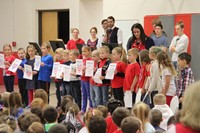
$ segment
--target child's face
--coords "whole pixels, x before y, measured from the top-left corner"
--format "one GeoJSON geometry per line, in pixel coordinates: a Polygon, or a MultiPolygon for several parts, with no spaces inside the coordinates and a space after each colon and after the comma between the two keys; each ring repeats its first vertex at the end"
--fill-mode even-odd
{"type": "Polygon", "coordinates": [[[62,60],[62,54],[60,53],[55,53],[55,58],[58,60],[62,60]]]}
{"type": "Polygon", "coordinates": [[[64,61],[68,61],[69,59],[69,54],[63,53],[62,56],[64,61]]]}
{"type": "Polygon", "coordinates": [[[4,53],[6,56],[10,56],[12,52],[10,47],[8,46],[7,46],[3,48],[4,53]]]}
{"type": "Polygon", "coordinates": [[[89,51],[86,49],[82,49],[82,56],[85,57],[89,57],[90,55],[90,51],[89,51]]]}
{"type": "Polygon", "coordinates": [[[19,50],[18,52],[18,56],[20,59],[24,59],[25,57],[25,51],[23,50],[19,50]]]}
{"type": "Polygon", "coordinates": [[[178,64],[179,68],[185,68],[183,67],[187,66],[186,60],[181,60],[179,57],[178,60],[178,64]]]}
{"type": "Polygon", "coordinates": [[[99,60],[99,56],[98,56],[94,54],[92,55],[92,59],[94,62],[98,62],[99,60]]]}
{"type": "Polygon", "coordinates": [[[117,50],[113,50],[112,53],[112,57],[113,61],[119,61],[120,59],[121,54],[120,56],[120,54],[115,51],[117,50]]]}
{"type": "Polygon", "coordinates": [[[149,57],[150,59],[154,59],[155,57],[155,53],[152,53],[150,50],[149,52],[149,57]]]}
{"type": "Polygon", "coordinates": [[[130,63],[136,61],[137,57],[137,56],[131,53],[128,53],[128,60],[130,63]]]}
{"type": "Polygon", "coordinates": [[[69,54],[69,58],[71,61],[75,61],[77,59],[77,55],[76,57],[71,51],[69,54]]]}
{"type": "Polygon", "coordinates": [[[31,57],[34,57],[35,55],[35,50],[32,48],[28,48],[27,53],[28,51],[28,55],[31,57]]]}
{"type": "Polygon", "coordinates": [[[109,54],[110,53],[108,53],[103,49],[101,49],[99,53],[100,58],[103,59],[108,58],[109,54]]]}
{"type": "Polygon", "coordinates": [[[47,55],[48,53],[48,49],[44,46],[42,46],[41,49],[43,55],[47,55]]]}

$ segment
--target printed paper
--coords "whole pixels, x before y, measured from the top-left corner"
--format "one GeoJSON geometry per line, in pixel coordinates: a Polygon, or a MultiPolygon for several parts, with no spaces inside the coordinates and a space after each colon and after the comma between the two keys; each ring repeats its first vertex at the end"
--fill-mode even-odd
{"type": "Polygon", "coordinates": [[[26,79],[32,80],[33,76],[32,67],[29,65],[24,64],[24,73],[23,78],[26,79]]]}
{"type": "Polygon", "coordinates": [[[0,54],[0,68],[5,68],[4,61],[5,63],[4,55],[5,54],[0,54]]]}
{"type": "Polygon", "coordinates": [[[60,64],[60,62],[54,62],[53,67],[53,68],[52,72],[51,77],[56,77],[57,72],[60,64]]]}
{"type": "Polygon", "coordinates": [[[64,74],[63,81],[68,81],[69,83],[70,79],[71,67],[66,65],[64,67],[64,74]]]}
{"type": "Polygon", "coordinates": [[[100,79],[102,68],[98,68],[93,78],[95,83],[97,83],[102,84],[102,80],[100,79]]]}
{"type": "Polygon", "coordinates": [[[41,60],[41,56],[36,55],[35,57],[34,70],[39,71],[40,67],[41,60]]]}
{"type": "Polygon", "coordinates": [[[118,64],[115,63],[110,63],[108,68],[107,71],[105,78],[106,79],[110,79],[111,81],[114,77],[114,74],[116,69],[116,65],[118,64]]]}
{"type": "Polygon", "coordinates": [[[11,65],[8,70],[14,73],[16,72],[22,61],[23,60],[17,59],[15,59],[11,65]]]}
{"type": "Polygon", "coordinates": [[[124,95],[124,99],[125,107],[132,108],[133,104],[132,103],[132,92],[130,91],[125,91],[124,95]]]}
{"type": "Polygon", "coordinates": [[[83,71],[82,72],[83,66],[83,60],[81,59],[76,59],[76,75],[82,75],[83,71]]]}
{"type": "Polygon", "coordinates": [[[63,64],[59,64],[58,69],[56,75],[56,79],[63,79],[61,78],[63,71],[64,73],[64,67],[67,66],[63,64]]]}
{"type": "Polygon", "coordinates": [[[86,64],[85,76],[92,77],[94,73],[94,61],[90,60],[88,60],[87,59],[86,64]]]}

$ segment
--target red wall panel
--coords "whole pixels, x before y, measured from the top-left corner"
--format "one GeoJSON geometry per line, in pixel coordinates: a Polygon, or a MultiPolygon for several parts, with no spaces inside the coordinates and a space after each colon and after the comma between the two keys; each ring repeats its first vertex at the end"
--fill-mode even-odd
{"type": "Polygon", "coordinates": [[[160,16],[158,15],[152,15],[148,16],[145,16],[144,19],[144,28],[146,35],[150,36],[150,34],[151,34],[153,30],[152,21],[154,18],[158,18],[160,16]]]}

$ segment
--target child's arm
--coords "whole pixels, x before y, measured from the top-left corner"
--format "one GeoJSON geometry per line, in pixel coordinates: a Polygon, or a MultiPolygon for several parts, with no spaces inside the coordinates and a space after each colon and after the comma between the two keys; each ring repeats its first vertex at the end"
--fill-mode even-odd
{"type": "Polygon", "coordinates": [[[49,57],[47,60],[47,63],[41,62],[41,66],[43,66],[47,69],[51,70],[53,66],[53,57],[49,57]]]}
{"type": "Polygon", "coordinates": [[[130,90],[133,92],[135,87],[137,84],[139,77],[140,76],[135,76],[132,83],[130,90]]]}
{"type": "Polygon", "coordinates": [[[165,96],[169,88],[171,76],[169,75],[165,75],[164,79],[165,77],[165,85],[163,89],[163,93],[165,96]]]}

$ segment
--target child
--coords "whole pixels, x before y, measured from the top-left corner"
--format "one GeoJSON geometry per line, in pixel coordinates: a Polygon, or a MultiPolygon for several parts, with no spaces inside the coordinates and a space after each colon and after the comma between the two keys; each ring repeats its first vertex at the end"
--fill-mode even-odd
{"type": "Polygon", "coordinates": [[[155,129],[157,131],[164,131],[162,132],[166,131],[160,127],[160,123],[162,122],[162,112],[160,110],[156,109],[152,109],[150,112],[150,121],[152,125],[155,129]]]}
{"type": "Polygon", "coordinates": [[[86,62],[87,60],[91,60],[91,48],[88,46],[83,46],[82,48],[83,64],[84,65],[83,68],[84,66],[83,71],[83,75],[81,76],[81,80],[82,96],[82,104],[81,113],[84,114],[86,112],[87,102],[89,99],[89,105],[91,109],[92,107],[92,102],[90,96],[90,90],[89,77],[87,77],[85,76],[86,62]]]}
{"type": "Polygon", "coordinates": [[[46,91],[48,95],[48,103],[49,101],[49,92],[51,79],[50,76],[52,72],[53,62],[53,58],[49,53],[51,49],[51,47],[49,43],[47,42],[46,42],[42,44],[41,48],[42,52],[42,56],[40,66],[39,74],[38,79],[40,83],[40,88],[46,91]]]}
{"type": "Polygon", "coordinates": [[[75,101],[79,107],[80,110],[81,108],[81,89],[80,76],[76,75],[76,59],[78,58],[79,54],[78,50],[71,50],[69,54],[69,57],[71,62],[70,67],[71,67],[70,82],[70,91],[72,96],[75,100],[75,101]]]}
{"type": "Polygon", "coordinates": [[[141,66],[139,79],[138,84],[138,88],[141,89],[141,94],[142,92],[141,99],[142,101],[143,99],[143,98],[145,95],[146,91],[145,86],[148,79],[147,80],[148,76],[148,71],[150,64],[151,61],[149,57],[149,51],[147,50],[143,50],[139,52],[139,58],[140,64],[141,66]]]}
{"type": "MultiPolygon", "coordinates": [[[[63,90],[63,96],[67,95],[71,95],[70,88],[70,82],[66,81],[64,81],[62,82],[63,90]]],[[[65,65],[70,66],[71,62],[69,58],[69,52],[71,51],[67,50],[63,50],[62,54],[63,60],[65,65]]]]}
{"type": "Polygon", "coordinates": [[[117,47],[112,50],[112,59],[114,63],[117,63],[115,74],[113,80],[111,80],[111,86],[113,91],[114,97],[115,99],[120,100],[123,102],[124,98],[123,91],[123,84],[124,82],[125,72],[127,65],[126,53],[124,49],[121,47],[117,47]]]}
{"type": "Polygon", "coordinates": [[[29,45],[28,47],[27,45],[27,52],[26,56],[27,60],[26,64],[31,66],[32,68],[33,77],[32,80],[27,79],[26,82],[26,89],[28,90],[28,94],[29,102],[28,100],[29,106],[33,99],[33,94],[34,90],[38,88],[38,72],[36,71],[34,71],[35,55],[35,52],[36,50],[34,46],[33,45],[29,45]]]}
{"type": "Polygon", "coordinates": [[[169,106],[166,104],[166,99],[165,95],[161,94],[156,94],[153,99],[153,101],[155,105],[153,109],[157,109],[161,111],[162,115],[162,121],[160,125],[160,127],[164,129],[165,130],[167,130],[167,122],[170,117],[173,116],[173,113],[169,106]]]}
{"type": "Polygon", "coordinates": [[[26,133],[45,133],[44,126],[39,122],[34,122],[28,127],[30,128],[28,128],[26,133]]]}
{"type": "Polygon", "coordinates": [[[57,124],[53,126],[49,129],[48,133],[76,133],[74,132],[68,132],[67,127],[65,125],[61,124],[57,124]]]}
{"type": "Polygon", "coordinates": [[[118,129],[115,131],[113,132],[116,133],[122,133],[122,131],[120,127],[122,120],[127,117],[130,116],[130,111],[124,107],[119,107],[117,108],[116,108],[112,115],[113,122],[117,125],[118,129]]]}
{"type": "Polygon", "coordinates": [[[132,110],[133,114],[137,117],[142,121],[142,125],[144,126],[142,126],[145,133],[154,133],[155,130],[153,126],[150,124],[149,119],[149,113],[150,109],[149,106],[144,103],[140,102],[136,104],[135,104],[132,110]]]}
{"type": "Polygon", "coordinates": [[[166,103],[170,106],[171,101],[174,95],[175,95],[176,89],[174,77],[176,76],[176,72],[174,67],[167,53],[162,51],[163,52],[161,52],[157,54],[157,58],[159,66],[159,68],[162,74],[162,84],[163,88],[162,92],[166,97],[166,101],[167,101],[166,103]]]}
{"type": "Polygon", "coordinates": [[[15,116],[13,117],[18,118],[24,111],[22,106],[22,102],[21,95],[17,92],[12,92],[9,97],[10,112],[10,115],[15,116]]]}
{"type": "MultiPolygon", "coordinates": [[[[94,81],[92,76],[90,79],[90,94],[92,102],[92,107],[94,108],[101,104],[100,90],[99,89],[96,83],[94,81]]],[[[94,62],[94,71],[96,71],[98,64],[98,63],[100,59],[98,50],[94,50],[92,53],[92,59],[94,62]]]]}
{"type": "Polygon", "coordinates": [[[139,53],[138,49],[134,48],[128,50],[128,60],[130,64],[127,67],[125,73],[125,78],[123,86],[124,91],[131,91],[132,93],[132,101],[133,105],[135,103],[135,99],[137,90],[137,85],[139,77],[140,71],[140,67],[136,60],[138,57],[138,53],[139,53]]]}
{"type": "Polygon", "coordinates": [[[110,82],[110,80],[105,79],[106,72],[108,68],[110,63],[110,59],[108,59],[109,55],[110,52],[108,47],[107,46],[103,46],[99,48],[99,52],[100,60],[98,63],[98,68],[102,68],[101,73],[100,79],[102,80],[102,84],[100,84],[98,83],[97,85],[100,91],[100,93],[97,93],[97,97],[101,98],[102,103],[100,104],[102,105],[106,105],[108,101],[108,93],[110,82]]]}
{"type": "Polygon", "coordinates": [[[91,118],[89,122],[88,127],[89,133],[106,133],[106,122],[105,121],[102,117],[94,116],[92,117],[91,118]]]}
{"type": "Polygon", "coordinates": [[[37,89],[34,93],[34,98],[41,98],[43,101],[45,106],[48,105],[48,97],[47,92],[43,89],[37,89]]]}
{"type": "Polygon", "coordinates": [[[123,132],[124,133],[143,133],[142,124],[141,120],[135,117],[131,116],[124,118],[121,123],[121,129],[123,132]]]}
{"type": "Polygon", "coordinates": [[[58,113],[55,107],[49,106],[47,107],[43,110],[43,115],[44,119],[46,122],[45,126],[44,124],[45,130],[45,132],[49,132],[48,131],[51,127],[57,123],[58,113]]]}
{"type": "Polygon", "coordinates": [[[190,55],[187,53],[183,53],[178,56],[178,65],[180,69],[179,76],[177,82],[177,88],[176,95],[178,96],[179,100],[179,109],[183,108],[182,107],[182,101],[184,94],[184,93],[186,89],[190,84],[194,82],[194,78],[193,73],[190,67],[188,66],[191,60],[191,55],[190,55]]]}
{"type": "Polygon", "coordinates": [[[148,88],[148,92],[146,93],[150,94],[148,98],[149,102],[148,100],[147,103],[150,107],[151,108],[153,108],[154,105],[152,101],[153,101],[153,99],[154,95],[158,93],[159,92],[161,92],[162,87],[162,83],[159,72],[158,62],[156,57],[158,53],[162,51],[162,49],[160,47],[154,46],[150,48],[149,53],[149,58],[152,60],[150,70],[150,74],[149,83],[150,83],[148,88]],[[149,98],[150,96],[150,100],[149,98]]]}
{"type": "Polygon", "coordinates": [[[102,115],[102,117],[106,119],[108,115],[108,107],[107,107],[103,105],[99,105],[98,104],[97,109],[101,111],[102,115]]]}
{"type": "Polygon", "coordinates": [[[19,91],[21,95],[22,99],[22,104],[24,104],[25,108],[28,104],[28,99],[26,87],[26,79],[23,78],[23,69],[25,62],[26,64],[25,54],[25,50],[23,48],[19,48],[18,51],[18,56],[20,60],[22,60],[21,64],[20,65],[17,70],[18,82],[19,91]]]}
{"type": "Polygon", "coordinates": [[[6,44],[4,45],[3,46],[4,55],[5,63],[4,61],[5,68],[3,72],[3,78],[5,87],[7,92],[13,92],[14,90],[14,75],[16,74],[8,70],[11,65],[15,59],[15,58],[12,54],[12,49],[10,44],[6,44]]]}

